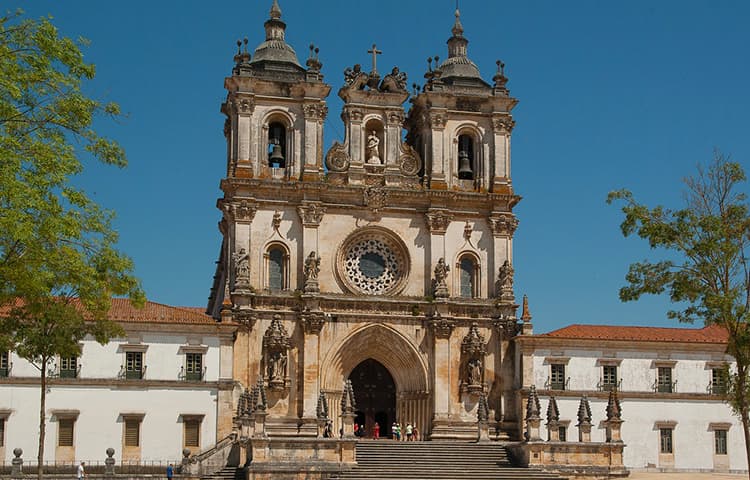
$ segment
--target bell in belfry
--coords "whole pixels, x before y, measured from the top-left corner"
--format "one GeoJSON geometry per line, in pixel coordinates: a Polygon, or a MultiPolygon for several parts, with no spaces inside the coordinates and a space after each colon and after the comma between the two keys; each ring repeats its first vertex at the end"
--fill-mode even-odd
{"type": "Polygon", "coordinates": [[[285,168],[285,159],[283,153],[282,148],[277,139],[272,140],[273,145],[272,150],[269,157],[269,163],[271,167],[276,168],[285,168]]]}
{"type": "Polygon", "coordinates": [[[465,150],[460,150],[459,153],[459,168],[458,175],[459,179],[473,179],[473,172],[471,166],[471,161],[468,152],[465,150]]]}

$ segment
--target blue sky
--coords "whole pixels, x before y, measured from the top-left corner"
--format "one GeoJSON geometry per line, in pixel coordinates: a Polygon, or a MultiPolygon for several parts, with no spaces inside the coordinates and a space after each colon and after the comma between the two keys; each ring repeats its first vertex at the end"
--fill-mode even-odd
{"type": "MultiPolygon", "coordinates": [[[[708,161],[717,147],[750,169],[749,95],[750,75],[750,1],[495,1],[461,0],[462,21],[469,43],[469,53],[488,82],[494,73],[496,58],[505,61],[511,94],[521,101],[513,112],[517,123],[513,136],[513,182],[517,193],[525,197],[515,210],[521,222],[514,242],[517,295],[528,294],[537,332],[546,331],[574,322],[672,326],[665,314],[670,305],[665,298],[645,298],[636,303],[621,304],[617,295],[630,262],[654,256],[640,240],[621,238],[619,209],[605,204],[607,191],[627,187],[644,203],[679,206],[683,177],[693,173],[697,163],[708,161]]],[[[220,245],[215,204],[226,159],[219,107],[225,96],[222,79],[230,73],[237,38],[247,37],[252,48],[261,42],[271,0],[214,3],[194,1],[124,2],[34,0],[3,3],[3,9],[23,8],[29,17],[51,15],[63,34],[90,39],[85,58],[97,65],[97,79],[86,88],[94,95],[119,102],[128,118],[116,123],[100,120],[98,129],[124,145],[131,165],[123,171],[91,164],[79,180],[98,202],[116,212],[121,248],[132,257],[150,300],[176,305],[205,306],[220,245]]],[[[341,103],[335,92],[343,84],[343,69],[356,63],[369,64],[367,49],[378,43],[380,71],[398,65],[413,82],[423,83],[427,56],[446,57],[455,4],[452,0],[356,2],[280,0],[289,40],[303,63],[311,41],[319,47],[326,81],[333,86],[325,128],[325,145],[342,138],[341,103]]]]}

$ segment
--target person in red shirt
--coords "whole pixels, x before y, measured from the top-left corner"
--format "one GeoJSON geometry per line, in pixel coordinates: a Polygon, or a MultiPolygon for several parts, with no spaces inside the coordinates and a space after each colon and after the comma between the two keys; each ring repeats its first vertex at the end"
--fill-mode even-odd
{"type": "Polygon", "coordinates": [[[380,423],[376,422],[373,428],[373,439],[377,439],[379,438],[380,428],[379,424],[380,423]]]}

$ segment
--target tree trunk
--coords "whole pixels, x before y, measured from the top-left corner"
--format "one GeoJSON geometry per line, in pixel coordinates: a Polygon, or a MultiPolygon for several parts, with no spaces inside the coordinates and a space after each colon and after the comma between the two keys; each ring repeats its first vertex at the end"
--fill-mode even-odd
{"type": "Polygon", "coordinates": [[[47,380],[47,357],[42,357],[42,361],[40,369],[41,375],[40,411],[39,424],[38,464],[37,473],[38,480],[43,480],[44,456],[44,448],[46,424],[45,419],[46,396],[47,380]]]}
{"type": "MultiPolygon", "coordinates": [[[[750,465],[750,419],[748,413],[748,409],[746,406],[741,413],[743,430],[745,443],[746,455],[748,461],[748,465],[750,465]]],[[[750,468],[748,474],[750,479],[750,468]]]]}

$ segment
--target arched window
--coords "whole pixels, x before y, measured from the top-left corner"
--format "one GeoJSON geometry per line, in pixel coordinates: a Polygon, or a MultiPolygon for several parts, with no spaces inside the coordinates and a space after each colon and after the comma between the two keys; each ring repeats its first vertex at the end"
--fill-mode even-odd
{"type": "Polygon", "coordinates": [[[284,290],[288,289],[288,283],[287,276],[288,270],[287,266],[288,262],[288,256],[285,249],[279,245],[274,245],[269,248],[266,253],[267,273],[267,278],[266,285],[269,290],[284,290]]]}
{"type": "Polygon", "coordinates": [[[474,171],[476,167],[475,156],[474,140],[471,135],[463,134],[458,136],[458,179],[471,180],[475,178],[475,174],[474,171]]]}
{"type": "Polygon", "coordinates": [[[478,265],[474,257],[470,255],[463,255],[458,262],[459,278],[459,296],[463,298],[473,298],[478,296],[478,265]]]}
{"type": "Polygon", "coordinates": [[[282,123],[276,122],[269,123],[268,134],[268,165],[272,168],[285,168],[286,166],[287,153],[286,144],[286,129],[282,123]]]}

